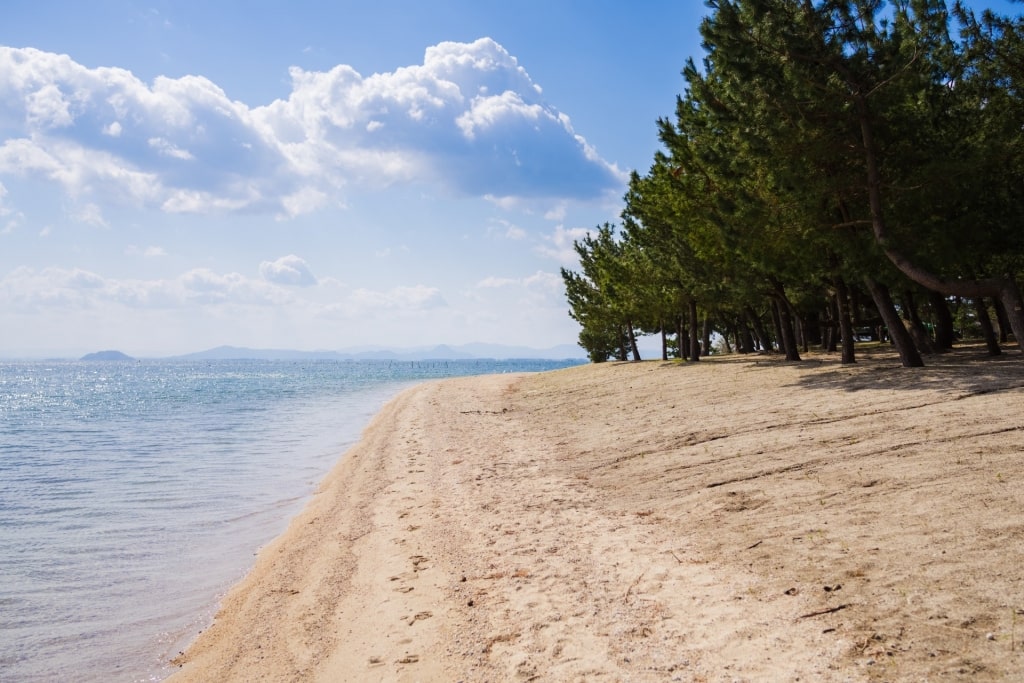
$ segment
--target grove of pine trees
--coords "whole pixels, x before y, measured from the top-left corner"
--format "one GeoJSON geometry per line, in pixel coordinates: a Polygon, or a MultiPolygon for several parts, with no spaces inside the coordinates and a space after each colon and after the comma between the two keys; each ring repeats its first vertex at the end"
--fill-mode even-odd
{"type": "Polygon", "coordinates": [[[571,315],[581,325],[580,342],[592,360],[639,358],[635,335],[661,332],[664,350],[694,361],[708,352],[713,338],[726,349],[778,351],[795,361],[812,345],[840,352],[843,363],[855,362],[854,341],[860,335],[889,338],[905,366],[923,365],[922,356],[951,348],[958,333],[967,328],[983,336],[992,355],[1011,336],[1024,351],[1024,310],[1019,283],[1024,264],[1024,18],[972,13],[958,2],[928,0],[708,0],[709,12],[700,26],[705,56],[700,67],[691,60],[682,71],[686,83],[673,117],[657,121],[662,148],[646,174],[632,173],[619,226],[605,224],[575,245],[581,272],[562,269],[571,315]]]}

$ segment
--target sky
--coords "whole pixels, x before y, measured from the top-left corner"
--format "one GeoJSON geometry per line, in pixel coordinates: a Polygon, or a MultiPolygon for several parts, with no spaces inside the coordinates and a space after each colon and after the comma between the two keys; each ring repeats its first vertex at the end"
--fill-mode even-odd
{"type": "MultiPolygon", "coordinates": [[[[659,146],[655,121],[672,115],[687,58],[702,58],[698,25],[706,10],[701,0],[396,1],[149,0],[5,0],[0,31],[0,357],[72,356],[112,348],[140,357],[186,353],[222,345],[313,350],[496,343],[543,348],[576,342],[579,326],[569,317],[559,268],[577,266],[572,242],[602,223],[618,221],[629,172],[648,169],[659,146]]],[[[975,6],[1020,11],[1004,2],[979,2],[975,6]]]]}

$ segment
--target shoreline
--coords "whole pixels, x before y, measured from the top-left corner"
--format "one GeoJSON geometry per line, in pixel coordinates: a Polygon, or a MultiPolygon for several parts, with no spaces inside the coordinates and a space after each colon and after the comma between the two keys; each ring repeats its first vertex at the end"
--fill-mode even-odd
{"type": "Polygon", "coordinates": [[[181,656],[169,681],[230,680],[359,681],[629,678],[634,680],[907,679],[928,676],[998,680],[1024,674],[1016,622],[1024,612],[1024,584],[1015,573],[1024,549],[1024,525],[1018,523],[1024,477],[1024,364],[1016,353],[989,360],[974,350],[933,357],[930,367],[905,371],[884,353],[867,354],[852,368],[824,355],[793,365],[768,357],[725,356],[686,366],[658,361],[586,365],[540,374],[483,376],[427,382],[406,390],[384,407],[328,475],[287,531],[261,550],[252,571],[223,599],[216,621],[181,656]]]}

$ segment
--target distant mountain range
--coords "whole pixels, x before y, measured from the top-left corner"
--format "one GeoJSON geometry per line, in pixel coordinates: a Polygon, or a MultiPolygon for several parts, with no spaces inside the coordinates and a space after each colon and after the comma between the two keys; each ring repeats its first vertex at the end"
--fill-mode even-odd
{"type": "Polygon", "coordinates": [[[269,360],[383,360],[416,361],[420,360],[527,359],[560,360],[586,358],[586,353],[576,345],[562,345],[545,349],[477,343],[452,347],[445,345],[407,349],[372,348],[360,348],[337,351],[304,351],[281,349],[255,349],[242,347],[222,346],[199,352],[173,357],[177,359],[196,360],[229,360],[246,359],[269,360]]]}

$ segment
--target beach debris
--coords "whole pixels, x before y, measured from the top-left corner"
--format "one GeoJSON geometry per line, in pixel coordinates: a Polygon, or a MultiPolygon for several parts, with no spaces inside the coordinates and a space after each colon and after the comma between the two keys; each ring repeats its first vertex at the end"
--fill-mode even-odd
{"type": "Polygon", "coordinates": [[[799,616],[798,619],[808,618],[825,615],[837,612],[847,608],[852,605],[847,603],[830,608],[816,611],[799,616]]]}

